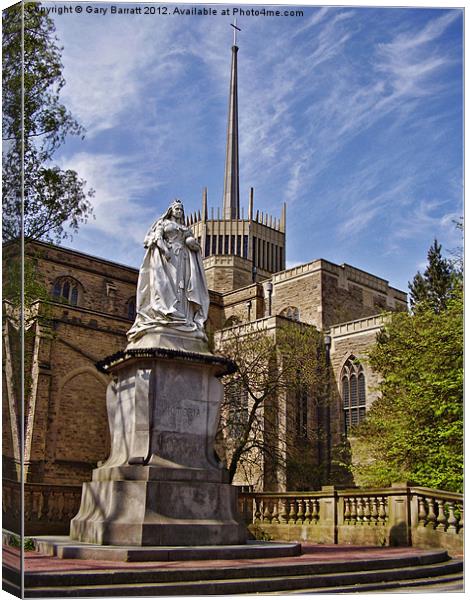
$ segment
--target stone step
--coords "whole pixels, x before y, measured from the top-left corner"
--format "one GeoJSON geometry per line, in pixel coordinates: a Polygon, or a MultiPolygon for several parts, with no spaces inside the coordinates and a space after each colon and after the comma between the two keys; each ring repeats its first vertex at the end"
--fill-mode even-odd
{"type": "MultiPolygon", "coordinates": [[[[401,567],[392,566],[392,561],[384,560],[380,569],[372,569],[370,563],[368,568],[364,565],[358,570],[359,565],[355,564],[356,571],[348,571],[344,568],[351,565],[329,563],[329,572],[320,573],[316,572],[299,575],[288,570],[283,574],[279,574],[279,565],[269,572],[256,569],[244,573],[239,568],[227,569],[212,568],[209,573],[203,573],[198,569],[192,569],[190,574],[192,579],[177,581],[175,576],[187,575],[187,569],[173,571],[174,581],[131,581],[115,583],[110,579],[97,585],[95,577],[90,580],[91,573],[81,573],[82,577],[77,577],[77,572],[68,581],[66,576],[72,573],[64,573],[61,581],[54,580],[55,585],[44,585],[45,581],[32,573],[27,576],[25,597],[66,597],[133,596],[209,595],[242,594],[309,590],[310,593],[325,589],[331,592],[353,586],[366,586],[369,591],[388,583],[398,586],[417,580],[438,581],[437,578],[462,573],[463,565],[462,560],[449,560],[432,564],[401,567]],[[233,577],[227,578],[229,571],[233,577]]],[[[140,575],[152,575],[148,571],[140,575]]]]}
{"type": "MultiPolygon", "coordinates": [[[[451,575],[441,575],[428,578],[421,578],[401,581],[381,582],[374,583],[346,585],[339,587],[308,588],[290,591],[291,595],[329,594],[354,593],[371,593],[378,592],[385,593],[389,592],[394,593],[422,593],[427,591],[432,592],[442,592],[447,591],[460,592],[464,591],[463,584],[464,582],[462,574],[451,575]]],[[[278,595],[280,592],[269,592],[264,595],[278,595]]]]}
{"type": "Polygon", "coordinates": [[[251,559],[262,558],[289,557],[301,555],[301,544],[297,542],[271,542],[249,541],[245,544],[235,545],[177,546],[110,546],[71,541],[69,537],[40,536],[35,538],[35,545],[40,553],[64,559],[98,560],[124,562],[163,562],[201,560],[251,559]]]}
{"type": "Polygon", "coordinates": [[[239,579],[276,576],[313,575],[331,573],[336,571],[347,572],[387,569],[399,569],[406,567],[444,563],[450,559],[446,550],[426,551],[414,556],[401,556],[380,558],[358,559],[347,562],[328,562],[312,559],[305,562],[288,561],[284,562],[277,561],[271,564],[264,564],[259,561],[251,561],[245,565],[227,563],[219,566],[186,566],[180,569],[169,569],[161,565],[155,565],[150,569],[145,571],[140,568],[117,569],[65,571],[25,573],[25,584],[30,585],[56,586],[67,582],[74,585],[80,585],[83,580],[93,585],[129,583],[156,583],[190,581],[197,579],[210,581],[216,573],[216,579],[239,579]]]}

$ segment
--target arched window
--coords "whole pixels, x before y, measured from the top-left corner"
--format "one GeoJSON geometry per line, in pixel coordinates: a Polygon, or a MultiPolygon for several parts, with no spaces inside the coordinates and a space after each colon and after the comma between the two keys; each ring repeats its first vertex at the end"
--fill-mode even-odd
{"type": "Polygon", "coordinates": [[[365,377],[362,366],[353,355],[346,362],[342,370],[341,377],[341,392],[343,405],[344,423],[344,429],[347,436],[350,428],[360,423],[365,418],[366,410],[366,390],[365,377]]]}
{"type": "Polygon", "coordinates": [[[296,321],[300,321],[300,311],[298,307],[290,306],[281,311],[280,316],[296,321]]]}
{"type": "Polygon", "coordinates": [[[53,287],[53,298],[61,302],[65,302],[76,307],[80,302],[82,293],[82,286],[78,281],[71,277],[60,277],[55,280],[53,287]]]}
{"type": "Polygon", "coordinates": [[[231,315],[225,322],[223,326],[223,328],[228,328],[233,327],[240,324],[241,323],[241,319],[236,315],[231,315]]]}
{"type": "Polygon", "coordinates": [[[126,306],[126,311],[127,317],[128,319],[133,321],[135,319],[136,315],[136,298],[132,297],[127,301],[126,306]]]}
{"type": "Polygon", "coordinates": [[[229,435],[234,439],[240,438],[244,433],[248,420],[248,391],[243,385],[242,379],[235,379],[225,384],[224,395],[224,402],[226,406],[226,416],[229,435]]]}
{"type": "Polygon", "coordinates": [[[296,433],[298,437],[307,438],[308,436],[308,394],[306,388],[302,388],[297,392],[296,401],[296,433]]]}

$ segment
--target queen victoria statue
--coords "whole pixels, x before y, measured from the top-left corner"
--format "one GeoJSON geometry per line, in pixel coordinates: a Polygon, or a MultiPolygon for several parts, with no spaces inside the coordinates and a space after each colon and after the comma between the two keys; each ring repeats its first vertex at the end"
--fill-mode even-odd
{"type": "Polygon", "coordinates": [[[135,348],[162,346],[171,347],[183,347],[188,350],[201,351],[207,340],[204,330],[204,324],[207,319],[209,299],[203,266],[200,247],[191,230],[185,223],[183,203],[176,198],[162,216],[157,219],[150,228],[144,240],[146,252],[139,274],[136,303],[136,318],[132,327],[128,332],[128,349],[135,348]]]}
{"type": "Polygon", "coordinates": [[[129,331],[127,348],[97,363],[101,371],[111,376],[106,395],[111,445],[109,458],[94,470],[92,480],[83,484],[80,510],[71,522],[70,537],[76,541],[107,546],[184,546],[224,544],[244,544],[247,532],[237,519],[237,491],[229,482],[228,473],[213,451],[224,388],[219,378],[236,368],[227,358],[213,355],[209,350],[204,328],[209,306],[209,298],[199,245],[185,222],[183,204],[175,199],[163,215],[152,225],[145,238],[146,253],[139,273],[135,322],[129,331]]]}

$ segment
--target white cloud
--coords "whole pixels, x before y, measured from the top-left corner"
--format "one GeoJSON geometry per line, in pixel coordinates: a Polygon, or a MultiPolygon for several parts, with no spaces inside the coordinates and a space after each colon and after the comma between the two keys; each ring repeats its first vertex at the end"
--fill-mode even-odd
{"type": "Polygon", "coordinates": [[[60,166],[65,169],[70,168],[75,170],[87,181],[87,186],[95,189],[95,195],[92,201],[95,218],[86,225],[87,230],[93,230],[96,235],[103,234],[115,237],[116,239],[141,243],[149,224],[157,215],[159,210],[164,208],[162,202],[156,202],[153,208],[145,207],[139,200],[151,188],[155,186],[151,173],[143,171],[140,162],[112,155],[79,153],[61,162],[60,166]]]}

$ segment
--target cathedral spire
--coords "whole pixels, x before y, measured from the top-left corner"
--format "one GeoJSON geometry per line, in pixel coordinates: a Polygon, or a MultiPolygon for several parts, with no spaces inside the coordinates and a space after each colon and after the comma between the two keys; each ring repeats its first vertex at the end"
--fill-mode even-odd
{"type": "Polygon", "coordinates": [[[239,195],[239,153],[238,130],[238,93],[237,70],[237,56],[238,48],[236,44],[236,32],[241,30],[236,25],[236,20],[235,24],[231,24],[234,29],[234,43],[232,47],[232,57],[228,115],[227,136],[223,206],[223,219],[239,219],[240,208],[239,195]]]}

